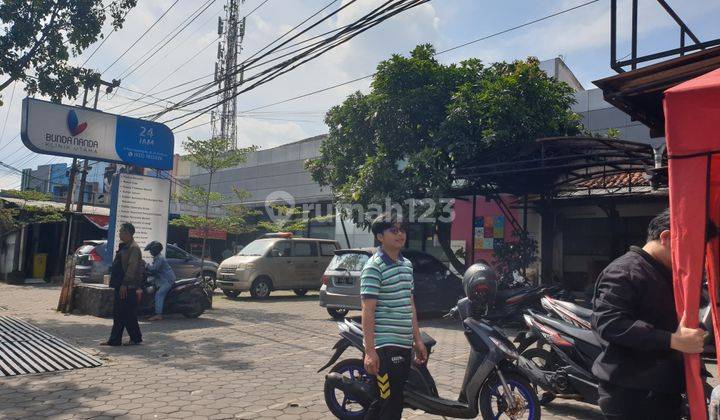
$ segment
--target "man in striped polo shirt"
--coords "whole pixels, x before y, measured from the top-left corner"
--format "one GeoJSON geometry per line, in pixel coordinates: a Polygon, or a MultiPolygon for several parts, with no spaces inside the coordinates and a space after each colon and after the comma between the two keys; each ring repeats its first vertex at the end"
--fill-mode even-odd
{"type": "Polygon", "coordinates": [[[393,214],[381,214],[372,222],[371,230],[381,245],[376,252],[366,263],[361,274],[362,322],[365,352],[364,365],[369,375],[375,375],[380,397],[369,409],[365,419],[400,420],[403,408],[403,391],[409,372],[412,352],[414,348],[416,364],[424,364],[427,360],[427,351],[420,336],[413,296],[413,271],[411,262],[403,257],[400,252],[405,245],[406,235],[405,228],[393,214]]]}

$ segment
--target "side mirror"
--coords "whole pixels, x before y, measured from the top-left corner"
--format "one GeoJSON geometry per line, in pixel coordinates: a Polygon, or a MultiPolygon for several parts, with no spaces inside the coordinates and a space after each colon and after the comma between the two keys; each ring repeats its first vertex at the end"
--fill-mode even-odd
{"type": "Polygon", "coordinates": [[[280,251],[277,249],[272,249],[270,255],[270,257],[280,257],[281,255],[280,251]]]}

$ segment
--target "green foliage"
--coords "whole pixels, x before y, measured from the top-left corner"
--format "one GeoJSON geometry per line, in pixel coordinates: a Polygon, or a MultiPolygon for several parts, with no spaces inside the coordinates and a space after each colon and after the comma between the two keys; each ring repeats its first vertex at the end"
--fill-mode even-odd
{"type": "Polygon", "coordinates": [[[26,201],[20,207],[12,204],[4,204],[0,201],[0,230],[3,236],[13,232],[28,224],[35,224],[59,222],[64,221],[64,216],[62,210],[57,207],[49,205],[28,205],[27,201],[46,201],[49,197],[45,194],[40,192],[34,191],[3,190],[0,195],[7,197],[18,198],[26,201]]]}
{"type": "Polygon", "coordinates": [[[5,76],[0,86],[1,91],[17,80],[25,83],[27,93],[32,95],[38,93],[49,96],[52,100],[58,102],[64,97],[75,98],[79,92],[81,69],[70,65],[69,58],[78,56],[88,47],[102,37],[101,31],[104,23],[109,16],[112,20],[112,27],[117,29],[122,27],[126,13],[136,5],[137,0],[116,0],[106,4],[101,0],[4,0],[0,5],[0,21],[4,30],[0,38],[0,50],[4,52],[0,57],[0,76],[5,76]]]}
{"type": "MultiPolygon", "coordinates": [[[[325,120],[329,128],[328,138],[322,144],[319,158],[307,161],[306,166],[315,181],[331,188],[336,202],[361,204],[366,210],[374,203],[384,203],[388,197],[397,204],[411,198],[428,198],[436,200],[453,196],[459,184],[466,181],[458,173],[458,168],[512,161],[521,150],[542,137],[573,135],[580,133],[579,116],[569,109],[574,102],[573,89],[540,70],[538,60],[534,58],[509,63],[503,62],[486,65],[476,59],[468,59],[456,64],[441,64],[434,58],[435,50],[431,45],[419,45],[407,57],[395,55],[379,64],[369,94],[356,92],[327,113],[325,120]]],[[[442,224],[436,224],[444,250],[454,264],[457,260],[450,249],[448,228],[442,224]]],[[[367,222],[353,214],[353,220],[358,226],[367,222]]],[[[503,190],[502,179],[498,179],[494,185],[503,190]]],[[[435,217],[439,216],[442,206],[435,207],[435,217]]]]}
{"type": "Polygon", "coordinates": [[[231,143],[228,139],[218,138],[212,138],[208,140],[196,140],[189,137],[187,141],[183,142],[183,146],[187,153],[187,158],[208,173],[214,173],[220,170],[239,165],[247,160],[247,155],[257,149],[256,145],[247,148],[231,149],[231,143]]]}
{"type": "MultiPolygon", "coordinates": [[[[183,145],[188,154],[187,158],[201,168],[205,170],[209,177],[207,188],[200,186],[185,187],[175,197],[179,202],[191,205],[204,210],[203,215],[183,215],[169,223],[175,226],[181,226],[193,229],[218,229],[237,234],[253,232],[255,228],[252,221],[260,214],[240,204],[224,205],[226,216],[215,218],[210,218],[208,208],[218,206],[227,199],[222,194],[212,191],[212,178],[217,171],[236,166],[246,161],[248,154],[256,150],[256,145],[247,148],[231,149],[231,141],[221,138],[212,138],[208,140],[197,140],[189,138],[183,145]]],[[[234,186],[233,190],[239,202],[249,199],[249,193],[234,186]]]]}
{"type": "Polygon", "coordinates": [[[578,116],[569,109],[574,100],[571,87],[548,76],[540,70],[536,59],[484,66],[479,60],[469,59],[457,64],[444,65],[434,59],[435,49],[429,45],[420,45],[407,57],[395,55],[379,64],[369,94],[355,93],[327,113],[328,137],[321,147],[321,156],[306,163],[307,168],[319,185],[331,187],[337,202],[358,202],[367,208],[370,203],[384,203],[386,196],[399,203],[409,198],[441,198],[451,193],[458,178],[456,171],[460,167],[508,161],[524,147],[541,137],[578,134],[579,130],[578,116]]]}
{"type": "Polygon", "coordinates": [[[43,192],[32,190],[23,190],[25,191],[17,190],[4,190],[0,192],[0,196],[22,199],[28,201],[50,201],[51,197],[50,195],[43,192]]]}
{"type": "Polygon", "coordinates": [[[515,232],[513,240],[501,243],[494,248],[495,268],[499,275],[502,282],[512,282],[513,272],[521,272],[537,261],[537,254],[538,244],[536,240],[530,237],[527,232],[522,231],[520,232],[515,232]]]}
{"type": "Polygon", "coordinates": [[[303,211],[303,208],[277,204],[271,206],[275,215],[280,216],[274,220],[259,220],[257,223],[258,230],[265,232],[306,232],[308,225],[311,221],[320,222],[327,222],[334,216],[310,216],[308,211],[303,211]]]}

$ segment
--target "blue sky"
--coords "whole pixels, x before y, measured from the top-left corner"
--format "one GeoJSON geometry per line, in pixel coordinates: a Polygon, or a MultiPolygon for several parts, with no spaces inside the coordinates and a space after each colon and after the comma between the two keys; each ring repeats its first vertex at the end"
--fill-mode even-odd
{"type": "MultiPolygon", "coordinates": [[[[522,0],[507,0],[500,2],[473,0],[434,0],[386,22],[322,57],[266,85],[239,97],[237,108],[241,111],[279,101],[372,73],[378,62],[394,53],[405,54],[417,44],[429,42],[441,50],[475,39],[587,2],[583,0],[536,1],[522,0]]],[[[591,81],[614,74],[609,65],[609,0],[601,0],[566,14],[438,56],[446,64],[474,56],[488,62],[537,56],[540,60],[561,56],[586,88],[593,88],[591,81]]],[[[136,91],[145,92],[192,56],[202,50],[195,58],[152,91],[159,91],[212,72],[216,53],[216,19],[222,12],[224,0],[215,0],[209,8],[159,54],[143,59],[144,66],[122,81],[122,86],[136,91]]],[[[367,90],[369,82],[366,80],[253,113],[245,113],[237,120],[240,145],[255,145],[266,148],[327,132],[322,122],[324,112],[355,90],[367,90]]],[[[270,0],[248,17],[243,56],[247,57],[328,3],[328,0],[270,0]]],[[[129,13],[126,27],[113,34],[87,65],[102,72],[176,0],[139,0],[137,8],[129,13]]],[[[13,141],[2,153],[0,160],[22,168],[65,159],[29,153],[15,136],[19,130],[21,89],[19,84],[11,102],[11,87],[2,92],[5,104],[0,110],[0,124],[7,116],[8,121],[1,144],[13,141]]],[[[672,21],[654,0],[640,0],[640,54],[677,46],[679,34],[672,21]]],[[[205,0],[179,0],[162,21],[135,48],[102,75],[108,79],[116,78],[202,4],[205,0]]],[[[702,40],[720,37],[720,28],[717,23],[720,12],[720,2],[701,0],[668,1],[702,40]]],[[[382,1],[378,0],[358,0],[314,33],[318,33],[347,24],[382,1]]],[[[101,96],[99,108],[110,112],[125,113],[141,105],[131,100],[139,95],[120,89],[115,96],[101,96]]],[[[621,9],[619,51],[620,56],[629,53],[630,0],[618,0],[621,9]]],[[[181,150],[181,144],[187,135],[200,138],[209,136],[209,125],[176,134],[176,150],[181,150]]],[[[7,171],[0,171],[0,188],[19,187],[19,176],[7,171]]],[[[262,0],[248,0],[242,5],[241,14],[247,13],[260,4],[262,0]]],[[[148,107],[128,114],[138,117],[159,109],[148,107]]],[[[209,117],[202,117],[189,125],[206,122],[209,117]]],[[[87,54],[72,60],[80,65],[87,54]]],[[[176,92],[157,93],[161,98],[176,92]]],[[[350,0],[338,0],[338,5],[350,0]]]]}

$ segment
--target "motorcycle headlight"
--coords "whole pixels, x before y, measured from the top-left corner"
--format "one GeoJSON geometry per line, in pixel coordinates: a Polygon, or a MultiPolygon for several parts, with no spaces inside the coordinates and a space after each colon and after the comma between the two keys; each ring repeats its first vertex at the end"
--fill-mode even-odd
{"type": "Polygon", "coordinates": [[[497,338],[493,337],[489,337],[490,339],[499,349],[512,358],[515,359],[519,358],[519,355],[515,349],[507,346],[506,344],[497,338]]]}

